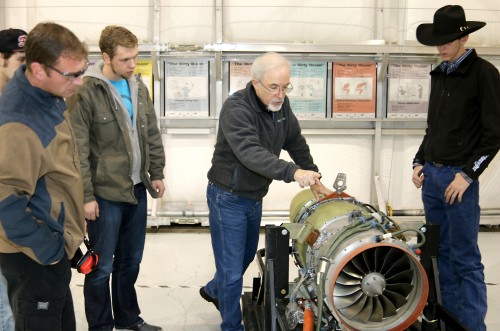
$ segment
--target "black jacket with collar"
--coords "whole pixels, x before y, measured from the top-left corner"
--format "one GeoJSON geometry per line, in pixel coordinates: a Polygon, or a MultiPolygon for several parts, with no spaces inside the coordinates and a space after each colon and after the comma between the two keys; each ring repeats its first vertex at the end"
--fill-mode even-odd
{"type": "Polygon", "coordinates": [[[212,161],[212,166],[208,173],[208,179],[218,186],[233,193],[249,199],[258,200],[262,199],[267,193],[272,180],[293,181],[294,172],[298,169],[318,171],[318,167],[314,163],[305,139],[302,135],[298,120],[292,112],[287,96],[280,111],[271,113],[260,107],[256,93],[250,81],[245,88],[236,92],[225,101],[220,114],[218,134],[212,161]],[[286,150],[294,162],[286,161],[278,157],[282,150],[286,150]]]}
{"type": "Polygon", "coordinates": [[[434,162],[454,166],[463,166],[462,171],[473,180],[477,179],[492,160],[500,148],[500,76],[498,71],[492,64],[477,56],[474,49],[463,61],[456,70],[447,75],[438,65],[431,73],[431,90],[426,132],[421,145],[414,159],[414,163],[434,162]]]}

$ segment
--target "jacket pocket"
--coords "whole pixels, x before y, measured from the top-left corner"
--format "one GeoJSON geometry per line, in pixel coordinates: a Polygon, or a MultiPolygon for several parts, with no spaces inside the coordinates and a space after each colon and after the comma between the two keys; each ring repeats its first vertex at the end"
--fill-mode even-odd
{"type": "Polygon", "coordinates": [[[117,140],[118,139],[119,125],[114,113],[108,112],[99,112],[94,115],[94,127],[96,139],[97,144],[101,147],[116,146],[117,140]]]}

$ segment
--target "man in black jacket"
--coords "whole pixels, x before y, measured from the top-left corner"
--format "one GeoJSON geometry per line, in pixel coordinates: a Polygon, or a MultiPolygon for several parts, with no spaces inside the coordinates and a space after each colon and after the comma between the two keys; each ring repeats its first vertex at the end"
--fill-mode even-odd
{"type": "Polygon", "coordinates": [[[303,136],[297,119],[292,112],[286,93],[292,90],[290,82],[290,63],[282,56],[275,53],[266,53],[256,59],[252,66],[252,79],[245,88],[235,93],[226,100],[221,111],[217,139],[212,161],[212,166],[208,173],[209,182],[207,192],[211,236],[216,265],[216,273],[213,279],[200,289],[201,296],[206,300],[213,303],[220,311],[222,319],[221,330],[226,331],[238,331],[243,330],[240,306],[243,274],[253,259],[257,249],[262,211],[262,199],[267,194],[269,186],[273,180],[281,180],[287,182],[296,181],[303,188],[309,186],[317,199],[322,194],[332,193],[320,181],[321,175],[313,161],[309,148],[303,136]],[[281,150],[286,150],[294,162],[289,162],[279,158],[281,150]]]}
{"type": "Polygon", "coordinates": [[[466,21],[463,8],[459,6],[445,6],[436,11],[433,24],[421,24],[417,29],[417,38],[420,43],[430,46],[436,46],[443,62],[431,72],[431,90],[426,133],[413,162],[413,182],[417,188],[421,186],[426,222],[440,224],[439,269],[442,301],[445,308],[471,330],[486,330],[484,321],[487,309],[486,288],[480,252],[477,243],[480,217],[478,177],[486,168],[500,148],[500,78],[498,70],[490,63],[478,57],[474,49],[465,49],[469,34],[483,27],[485,22],[466,21]]]}

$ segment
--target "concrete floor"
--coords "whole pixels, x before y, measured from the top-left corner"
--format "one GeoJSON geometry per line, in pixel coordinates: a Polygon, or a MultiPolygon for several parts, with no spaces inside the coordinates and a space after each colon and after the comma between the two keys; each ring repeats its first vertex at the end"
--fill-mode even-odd
{"type": "MultiPolygon", "coordinates": [[[[220,316],[213,305],[203,300],[198,294],[199,288],[205,284],[212,276],[215,270],[208,227],[190,226],[174,226],[162,227],[157,231],[151,231],[147,233],[145,252],[140,275],[136,286],[143,318],[150,324],[162,326],[165,331],[213,331],[220,330],[220,316]]],[[[482,253],[488,292],[488,299],[489,309],[486,319],[486,323],[489,330],[500,330],[500,286],[500,256],[499,251],[500,233],[494,228],[483,228],[479,235],[479,243],[482,253]]],[[[78,331],[87,330],[83,299],[83,275],[74,272],[71,288],[75,305],[78,331]]],[[[244,278],[244,292],[251,291],[252,278],[258,276],[258,269],[255,261],[250,267],[244,278]]],[[[292,265],[290,277],[295,277],[297,271],[292,265]]],[[[261,234],[260,246],[263,247],[265,237],[261,234]]]]}

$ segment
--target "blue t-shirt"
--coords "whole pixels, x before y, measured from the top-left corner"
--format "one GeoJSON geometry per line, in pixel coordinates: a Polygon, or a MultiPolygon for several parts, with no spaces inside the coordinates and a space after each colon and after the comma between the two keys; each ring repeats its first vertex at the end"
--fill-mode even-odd
{"type": "Polygon", "coordinates": [[[123,102],[127,108],[129,115],[130,116],[132,125],[133,125],[133,107],[130,92],[130,90],[127,79],[123,79],[119,81],[110,81],[116,88],[118,91],[121,97],[123,102]]]}

